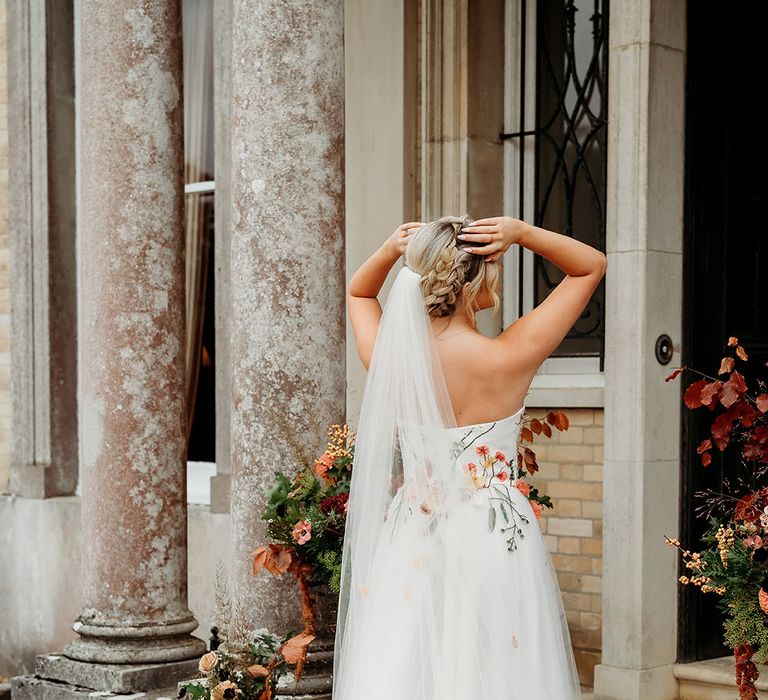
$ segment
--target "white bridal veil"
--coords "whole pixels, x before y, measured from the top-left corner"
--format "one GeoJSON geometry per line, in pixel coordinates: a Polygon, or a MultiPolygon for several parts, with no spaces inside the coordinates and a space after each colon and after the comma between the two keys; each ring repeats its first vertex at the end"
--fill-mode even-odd
{"type": "Polygon", "coordinates": [[[357,657],[354,652],[357,645],[372,643],[379,617],[387,612],[381,596],[376,594],[375,570],[383,563],[376,558],[380,544],[385,541],[397,508],[406,504],[428,513],[432,494],[441,493],[451,463],[443,430],[457,425],[446,387],[420,285],[421,276],[405,265],[399,272],[385,304],[367,377],[358,426],[345,536],[334,662],[334,698],[351,698],[350,674],[364,671],[353,666],[357,657]]]}

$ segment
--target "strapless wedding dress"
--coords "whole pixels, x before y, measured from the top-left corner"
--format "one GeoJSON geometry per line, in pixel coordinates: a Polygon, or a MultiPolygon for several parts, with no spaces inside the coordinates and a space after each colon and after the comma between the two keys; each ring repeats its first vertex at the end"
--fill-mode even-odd
{"type": "MultiPolygon", "coordinates": [[[[350,650],[341,687],[334,687],[334,700],[572,700],[582,697],[557,577],[531,504],[517,484],[517,447],[524,405],[516,414],[497,421],[440,430],[439,440],[429,437],[430,448],[441,446],[426,467],[430,483],[419,488],[396,487],[374,553],[369,577],[349,594],[358,601],[359,618],[350,635],[350,650]]],[[[408,476],[410,460],[425,453],[418,443],[424,436],[421,428],[400,425],[398,438],[403,471],[408,476]]]]}

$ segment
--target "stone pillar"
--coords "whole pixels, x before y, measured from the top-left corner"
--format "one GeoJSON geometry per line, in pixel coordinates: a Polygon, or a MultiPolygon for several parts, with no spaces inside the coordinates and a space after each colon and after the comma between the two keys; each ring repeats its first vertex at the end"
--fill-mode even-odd
{"type": "Polygon", "coordinates": [[[203,642],[189,635],[198,626],[187,606],[186,493],[186,449],[184,371],[183,158],[180,4],[174,0],[80,0],[79,174],[80,230],[80,377],[83,580],[84,609],[74,626],[80,637],[65,649],[65,656],[82,661],[125,664],[173,661],[195,657],[205,648],[203,642]]]}
{"type": "Polygon", "coordinates": [[[343,0],[261,0],[232,0],[230,199],[231,213],[231,462],[235,581],[237,594],[255,624],[283,632],[299,623],[298,595],[293,580],[251,576],[250,553],[265,540],[265,531],[260,517],[274,470],[294,471],[300,463],[294,447],[311,459],[324,444],[327,424],[344,420],[345,383],[343,151],[344,143],[343,0]]]}
{"type": "Polygon", "coordinates": [[[679,509],[680,384],[663,380],[680,363],[684,168],[684,104],[686,25],[686,0],[621,0],[611,5],[609,111],[606,329],[609,340],[606,360],[604,502],[604,542],[602,664],[596,667],[595,698],[606,700],[671,700],[678,697],[673,667],[676,660],[678,583],[676,552],[665,543],[663,535],[677,536],[679,509]],[[671,335],[675,351],[670,365],[662,365],[655,359],[655,341],[662,332],[671,335]]]}
{"type": "Polygon", "coordinates": [[[8,5],[9,115],[9,163],[13,340],[12,347],[12,398],[13,409],[11,493],[30,498],[45,498],[74,494],[78,478],[76,347],[77,343],[75,239],[75,178],[74,33],[72,0],[57,2],[42,0],[12,0],[8,5]]]}
{"type": "MultiPolygon", "coordinates": [[[[504,128],[503,86],[504,82],[505,3],[501,0],[487,0],[475,3],[468,0],[421,0],[421,12],[420,153],[420,220],[427,221],[445,215],[460,215],[467,213],[477,218],[502,215],[504,182],[502,133],[504,128]]],[[[478,329],[487,335],[494,336],[501,331],[501,314],[494,316],[488,311],[478,314],[478,329]]]]}

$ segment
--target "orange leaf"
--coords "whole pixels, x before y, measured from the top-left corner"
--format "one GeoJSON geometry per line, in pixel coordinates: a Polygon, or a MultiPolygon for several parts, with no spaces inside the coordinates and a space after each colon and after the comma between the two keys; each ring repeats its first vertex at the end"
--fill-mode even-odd
{"type": "Polygon", "coordinates": [[[748,357],[747,353],[741,345],[737,345],[736,350],[736,354],[741,360],[746,361],[747,361],[748,357]]]}
{"type": "Polygon", "coordinates": [[[529,442],[533,442],[533,433],[528,427],[524,426],[521,430],[520,434],[523,441],[529,442]]]}
{"type": "Polygon", "coordinates": [[[542,431],[547,438],[551,438],[553,433],[551,427],[545,422],[543,423],[542,424],[542,431]]]}
{"type": "Polygon", "coordinates": [[[720,402],[727,408],[729,407],[740,398],[740,395],[746,392],[746,384],[743,376],[738,371],[734,371],[729,378],[723,385],[720,392],[720,402]]]}
{"type": "Polygon", "coordinates": [[[704,452],[701,457],[702,465],[706,467],[707,466],[711,463],[711,453],[709,452],[704,452]]]}
{"type": "Polygon", "coordinates": [[[533,451],[526,447],[523,454],[526,468],[530,474],[533,474],[540,469],[536,460],[536,456],[533,451]]]}
{"type": "Polygon", "coordinates": [[[255,664],[248,667],[247,670],[250,675],[254,677],[264,677],[269,675],[269,670],[264,666],[259,664],[255,664]]]}
{"type": "Polygon", "coordinates": [[[269,547],[266,545],[261,545],[258,549],[251,553],[251,555],[253,558],[253,575],[255,576],[264,566],[267,555],[268,557],[269,547]]]}
{"type": "Polygon", "coordinates": [[[710,439],[706,439],[701,442],[697,448],[697,453],[700,454],[703,452],[712,448],[712,444],[710,439]]]}
{"type": "Polygon", "coordinates": [[[289,548],[276,545],[270,545],[272,556],[267,558],[265,565],[268,571],[274,575],[279,575],[284,573],[289,570],[292,560],[292,556],[289,548]]]}
{"type": "Polygon", "coordinates": [[[543,426],[542,422],[538,419],[535,418],[530,421],[530,429],[533,433],[538,434],[542,433],[543,426]]]}
{"type": "Polygon", "coordinates": [[[682,366],[674,370],[670,375],[666,377],[664,381],[667,382],[676,378],[686,367],[686,365],[682,365],[682,366]]]}
{"type": "Polygon", "coordinates": [[[762,413],[768,412],[768,393],[764,393],[756,396],[756,405],[758,410],[762,413]]]}
{"type": "Polygon", "coordinates": [[[296,664],[304,657],[306,648],[316,637],[312,635],[306,634],[302,632],[296,635],[285,642],[279,650],[288,664],[296,664]]]}
{"type": "Polygon", "coordinates": [[[735,363],[734,359],[731,357],[722,357],[721,364],[717,374],[724,374],[732,371],[734,367],[735,363]]]}
{"type": "Polygon", "coordinates": [[[727,345],[731,347],[738,345],[738,341],[737,337],[731,336],[728,340],[727,345]]]}

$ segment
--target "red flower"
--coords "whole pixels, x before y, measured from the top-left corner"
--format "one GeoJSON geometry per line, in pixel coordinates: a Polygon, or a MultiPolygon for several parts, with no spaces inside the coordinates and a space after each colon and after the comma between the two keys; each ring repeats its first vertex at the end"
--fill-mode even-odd
{"type": "Polygon", "coordinates": [[[508,475],[506,471],[503,470],[496,474],[496,478],[500,481],[503,482],[507,480],[508,475]]]}
{"type": "Polygon", "coordinates": [[[293,529],[292,534],[294,540],[301,546],[311,539],[311,523],[307,521],[303,520],[298,522],[297,522],[293,529]]]}
{"type": "Polygon", "coordinates": [[[476,448],[476,453],[480,456],[487,456],[489,453],[489,447],[486,445],[481,445],[477,447],[476,448]]]}
{"type": "Polygon", "coordinates": [[[320,509],[322,512],[327,514],[333,511],[339,514],[346,513],[346,509],[349,496],[347,493],[342,493],[327,497],[320,502],[320,509]]]}
{"type": "Polygon", "coordinates": [[[499,451],[498,450],[495,454],[495,456],[496,460],[502,462],[506,463],[506,458],[503,452],[499,451]]]}
{"type": "Polygon", "coordinates": [[[529,501],[533,510],[534,514],[537,519],[541,517],[543,510],[541,504],[536,501],[529,501]]]}

